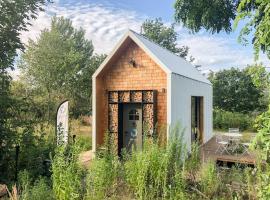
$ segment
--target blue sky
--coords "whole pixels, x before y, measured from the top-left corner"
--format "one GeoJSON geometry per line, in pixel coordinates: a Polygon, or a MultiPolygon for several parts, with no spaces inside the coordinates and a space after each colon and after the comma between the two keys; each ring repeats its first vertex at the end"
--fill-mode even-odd
{"type": "MultiPolygon", "coordinates": [[[[22,39],[26,44],[29,38],[36,40],[41,30],[50,26],[50,19],[53,15],[66,17],[72,19],[74,27],[83,27],[86,31],[86,37],[93,41],[96,53],[109,53],[112,48],[128,28],[130,28],[138,32],[140,31],[140,26],[145,19],[160,17],[167,23],[173,23],[173,16],[174,10],[173,8],[174,0],[87,0],[55,0],[55,2],[45,7],[46,12],[41,12],[37,20],[33,21],[33,26],[29,28],[30,32],[24,32],[20,35],[22,39]]],[[[252,45],[244,46],[238,43],[237,40],[239,29],[230,34],[223,33],[212,35],[203,30],[196,34],[192,34],[186,29],[179,25],[177,31],[179,35],[178,42],[179,45],[187,45],[190,49],[190,53],[195,59],[194,64],[202,65],[203,70],[212,70],[216,71],[220,69],[232,67],[238,67],[242,68],[248,64],[254,63],[252,45]]],[[[263,54],[260,58],[265,65],[269,66],[269,61],[263,54]]]]}

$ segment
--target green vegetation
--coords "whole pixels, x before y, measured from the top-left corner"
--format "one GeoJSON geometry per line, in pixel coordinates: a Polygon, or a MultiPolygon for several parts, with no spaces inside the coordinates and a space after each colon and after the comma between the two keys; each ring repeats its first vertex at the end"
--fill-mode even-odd
{"type": "Polygon", "coordinates": [[[265,0],[176,0],[174,5],[175,11],[175,18],[176,22],[181,23],[193,32],[199,32],[203,28],[212,33],[218,33],[222,31],[228,32],[228,33],[232,31],[234,26],[236,28],[240,21],[244,23],[239,36],[239,41],[245,44],[249,41],[246,38],[247,36],[252,35],[252,41],[254,49],[255,58],[258,59],[260,51],[265,52],[268,57],[270,57],[269,40],[270,40],[269,33],[269,15],[270,17],[269,1],[265,0]],[[235,21],[234,25],[230,22],[235,21]]]}
{"type": "MultiPolygon", "coordinates": [[[[197,144],[193,144],[190,153],[182,142],[182,129],[175,127],[172,131],[167,145],[161,145],[161,138],[145,138],[142,151],[133,149],[132,155],[124,152],[120,159],[116,153],[113,136],[107,133],[106,143],[87,170],[79,164],[79,153],[91,149],[90,125],[91,105],[91,76],[106,56],[93,54],[94,48],[91,41],[86,39],[84,29],[75,29],[69,19],[53,17],[50,29],[43,29],[37,41],[30,41],[25,47],[20,40],[19,33],[27,30],[30,20],[36,18],[38,12],[47,1],[39,0],[25,0],[15,1],[1,0],[0,39],[1,48],[0,59],[0,183],[5,183],[12,192],[9,199],[35,200],[58,199],[62,200],[91,199],[270,199],[270,169],[270,127],[269,91],[269,74],[262,65],[258,64],[249,66],[243,70],[234,69],[226,70],[211,74],[210,78],[214,89],[214,128],[226,130],[230,127],[240,127],[240,129],[253,131],[253,123],[258,133],[253,145],[258,154],[258,161],[254,168],[236,166],[229,170],[224,169],[211,162],[202,163],[200,159],[200,150],[197,144]],[[71,137],[67,146],[55,146],[55,138],[54,117],[57,105],[68,97],[71,109],[70,136],[77,135],[74,142],[71,137]],[[22,73],[18,80],[12,80],[7,71],[14,68],[14,61],[17,55],[18,50],[23,50],[18,63],[22,73]],[[19,147],[19,156],[17,168],[19,172],[18,180],[15,180],[15,146],[19,147]],[[266,158],[266,163],[261,161],[266,158]]],[[[223,1],[219,0],[195,1],[177,0],[175,4],[175,16],[177,22],[183,22],[185,26],[197,33],[203,27],[213,33],[224,30],[228,32],[232,30],[231,20],[236,18],[236,23],[247,17],[246,25],[240,34],[241,41],[246,42],[244,36],[252,34],[256,58],[261,49],[269,55],[269,2],[260,0],[223,1]]],[[[159,19],[146,21],[142,24],[142,34],[181,57],[187,58],[188,47],[179,47],[177,43],[177,35],[174,24],[167,26],[159,19]]]]}
{"type": "Polygon", "coordinates": [[[265,111],[269,103],[269,72],[266,71],[265,67],[260,64],[256,64],[254,65],[250,65],[242,70],[234,68],[223,70],[217,72],[213,72],[209,75],[209,79],[213,86],[213,106],[214,104],[213,120],[214,128],[217,129],[226,131],[228,128],[237,127],[242,131],[249,131],[256,132],[257,128],[254,126],[256,117],[265,111]]]}
{"type": "Polygon", "coordinates": [[[242,70],[235,68],[228,69],[220,71],[210,74],[209,78],[213,86],[213,101],[214,107],[216,107],[227,111],[245,113],[255,112],[259,112],[266,109],[268,101],[269,101],[269,96],[265,97],[265,87],[257,87],[254,83],[252,79],[256,77],[250,75],[253,68],[251,66],[242,70]],[[261,100],[267,98],[267,102],[261,100]]]}
{"type": "Polygon", "coordinates": [[[91,84],[92,86],[91,76],[104,58],[104,55],[93,55],[94,48],[91,41],[85,39],[85,31],[81,28],[76,30],[69,19],[53,17],[51,23],[51,28],[42,31],[37,41],[30,40],[26,50],[21,59],[19,66],[22,72],[22,76],[21,80],[27,88],[24,89],[30,92],[37,93],[33,98],[34,103],[42,102],[44,107],[42,114],[49,120],[54,119],[53,112],[59,104],[65,99],[69,99],[71,112],[72,116],[77,117],[81,115],[89,115],[91,106],[91,84]]]}
{"type": "Polygon", "coordinates": [[[239,131],[255,131],[258,130],[254,128],[254,124],[255,116],[250,115],[246,114],[239,113],[227,111],[219,109],[214,109],[213,116],[213,121],[214,129],[228,131],[228,129],[233,127],[237,127],[241,130],[239,131]]]}
{"type": "Polygon", "coordinates": [[[82,181],[83,175],[83,171],[78,162],[78,155],[80,151],[80,146],[75,144],[67,147],[63,146],[57,147],[55,155],[52,159],[52,186],[55,197],[60,200],[67,200],[72,199],[76,200],[78,199],[82,199],[83,192],[82,181]]]}
{"type": "MultiPolygon", "coordinates": [[[[154,42],[165,48],[179,56],[184,58],[187,59],[189,48],[186,46],[178,47],[177,41],[178,39],[178,35],[176,31],[175,32],[175,28],[174,24],[173,24],[169,26],[165,25],[162,21],[161,18],[158,18],[154,20],[148,20],[148,19],[142,24],[141,29],[141,34],[148,38],[154,42]]],[[[193,59],[191,56],[190,58],[191,62],[193,59]]]]}

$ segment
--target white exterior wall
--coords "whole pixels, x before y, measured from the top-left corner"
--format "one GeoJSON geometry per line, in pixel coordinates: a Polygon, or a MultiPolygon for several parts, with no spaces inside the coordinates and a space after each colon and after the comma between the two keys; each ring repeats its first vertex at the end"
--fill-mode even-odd
{"type": "Polygon", "coordinates": [[[184,134],[183,139],[187,146],[188,150],[190,150],[191,144],[191,96],[203,96],[203,122],[204,134],[203,143],[207,142],[213,135],[212,124],[212,85],[194,80],[185,77],[174,73],[169,76],[171,76],[171,83],[169,88],[168,86],[168,98],[170,94],[169,100],[171,105],[170,108],[172,109],[167,113],[171,116],[168,116],[168,123],[172,128],[176,123],[180,123],[181,128],[184,128],[184,134]]]}

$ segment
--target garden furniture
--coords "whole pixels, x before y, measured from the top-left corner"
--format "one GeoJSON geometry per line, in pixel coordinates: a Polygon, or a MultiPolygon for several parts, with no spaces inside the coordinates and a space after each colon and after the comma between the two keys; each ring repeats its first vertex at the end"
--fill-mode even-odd
{"type": "Polygon", "coordinates": [[[215,153],[219,153],[218,152],[222,154],[223,154],[223,152],[229,153],[228,150],[229,142],[227,138],[225,137],[222,136],[224,135],[216,135],[216,141],[218,145],[218,147],[215,153]]]}

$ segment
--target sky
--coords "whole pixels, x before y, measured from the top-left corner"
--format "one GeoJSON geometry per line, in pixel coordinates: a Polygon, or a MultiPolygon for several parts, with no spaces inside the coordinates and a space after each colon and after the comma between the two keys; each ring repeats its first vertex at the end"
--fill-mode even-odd
{"type": "MultiPolygon", "coordinates": [[[[32,26],[30,27],[28,32],[21,32],[21,39],[26,45],[29,38],[36,40],[39,36],[40,30],[50,27],[51,16],[62,16],[71,19],[76,28],[82,27],[86,32],[86,38],[93,41],[96,53],[109,53],[120,39],[127,29],[132,29],[140,33],[140,27],[143,21],[147,19],[152,19],[160,17],[168,24],[175,22],[173,16],[174,12],[173,5],[175,0],[86,0],[54,0],[54,3],[46,5],[45,12],[41,12],[36,20],[32,22],[32,26]]],[[[176,28],[179,37],[177,42],[180,46],[185,45],[190,48],[190,54],[196,59],[192,64],[201,65],[203,71],[211,70],[216,71],[226,68],[235,67],[243,68],[248,64],[254,63],[254,58],[252,45],[243,46],[237,42],[237,38],[240,28],[234,32],[229,34],[223,33],[212,35],[203,30],[195,34],[190,33],[187,29],[183,28],[180,23],[176,28]]],[[[270,62],[265,55],[261,55],[259,61],[269,67],[270,62]]]]}

